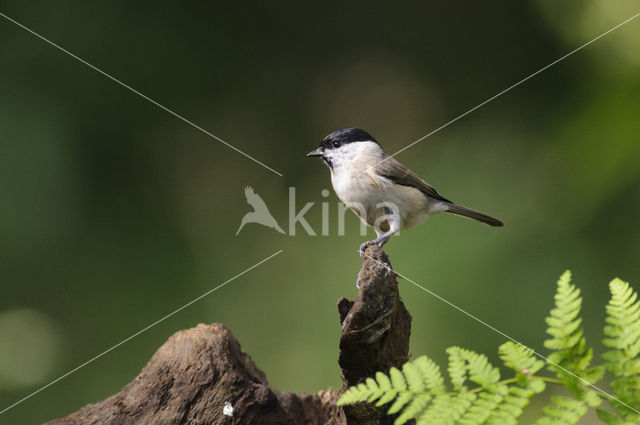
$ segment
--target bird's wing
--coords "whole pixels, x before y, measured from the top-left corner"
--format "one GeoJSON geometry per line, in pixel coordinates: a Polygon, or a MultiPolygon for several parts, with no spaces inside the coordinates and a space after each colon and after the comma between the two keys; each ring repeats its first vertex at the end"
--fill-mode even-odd
{"type": "Polygon", "coordinates": [[[452,202],[442,196],[430,185],[394,158],[385,154],[383,161],[377,164],[374,169],[377,174],[390,180],[397,184],[416,188],[428,196],[437,200],[450,203],[452,202]]]}
{"type": "Polygon", "coordinates": [[[252,187],[246,187],[245,190],[245,194],[247,201],[247,203],[253,207],[255,211],[263,210],[268,210],[265,203],[259,195],[253,191],[252,187]]]}

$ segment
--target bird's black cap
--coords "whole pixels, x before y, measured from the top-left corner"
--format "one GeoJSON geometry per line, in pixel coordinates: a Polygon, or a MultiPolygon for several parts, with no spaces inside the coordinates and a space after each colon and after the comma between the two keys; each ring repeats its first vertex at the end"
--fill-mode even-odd
{"type": "Polygon", "coordinates": [[[325,137],[320,145],[326,148],[330,148],[334,142],[338,142],[342,145],[355,142],[371,141],[379,144],[370,134],[363,130],[356,128],[345,128],[333,132],[325,137]]]}

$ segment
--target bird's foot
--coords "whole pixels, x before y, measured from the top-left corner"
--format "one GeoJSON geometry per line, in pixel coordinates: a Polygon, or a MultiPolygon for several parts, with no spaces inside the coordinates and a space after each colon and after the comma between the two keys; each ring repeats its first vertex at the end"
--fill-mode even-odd
{"type": "Polygon", "coordinates": [[[363,258],[366,250],[368,246],[374,245],[377,243],[374,241],[367,241],[363,243],[360,246],[359,253],[360,251],[360,257],[363,258]]]}

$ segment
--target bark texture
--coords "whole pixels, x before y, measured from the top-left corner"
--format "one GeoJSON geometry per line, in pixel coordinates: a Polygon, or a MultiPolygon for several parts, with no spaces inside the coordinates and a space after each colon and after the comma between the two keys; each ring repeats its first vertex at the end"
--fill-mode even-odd
{"type": "MultiPolygon", "coordinates": [[[[342,370],[341,374],[344,385],[343,389],[361,382],[366,378],[374,375],[378,371],[387,371],[393,366],[399,367],[409,359],[409,343],[411,327],[411,317],[400,299],[396,277],[391,268],[388,256],[376,244],[366,249],[358,279],[360,288],[356,300],[352,301],[341,298],[338,303],[342,326],[340,342],[339,364],[342,370]]],[[[369,404],[362,403],[343,407],[348,425],[381,425],[392,424],[395,418],[385,414],[386,408],[376,408],[369,404]]]]}
{"type": "MultiPolygon", "coordinates": [[[[172,425],[201,424],[224,425],[365,425],[392,424],[392,418],[385,415],[384,410],[365,404],[361,404],[339,408],[334,405],[340,393],[331,389],[311,395],[283,392],[269,386],[265,375],[242,350],[238,342],[222,324],[202,325],[176,333],[158,350],[136,378],[119,392],[98,403],[88,405],[65,417],[47,423],[51,425],[69,425],[92,424],[119,425],[163,424],[172,425]]],[[[359,277],[360,290],[355,301],[342,298],[337,302],[342,327],[339,360],[344,388],[358,383],[380,370],[387,370],[392,366],[399,366],[408,360],[408,353],[411,317],[400,300],[396,279],[386,255],[378,246],[367,247],[359,277]]]]}

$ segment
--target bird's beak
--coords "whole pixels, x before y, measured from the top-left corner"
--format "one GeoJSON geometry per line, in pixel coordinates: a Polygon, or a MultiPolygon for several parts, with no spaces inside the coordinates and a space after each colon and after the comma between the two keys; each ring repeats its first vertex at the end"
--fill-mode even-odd
{"type": "Polygon", "coordinates": [[[319,157],[323,156],[323,153],[321,149],[319,148],[317,149],[312,151],[307,154],[306,157],[319,157]]]}

